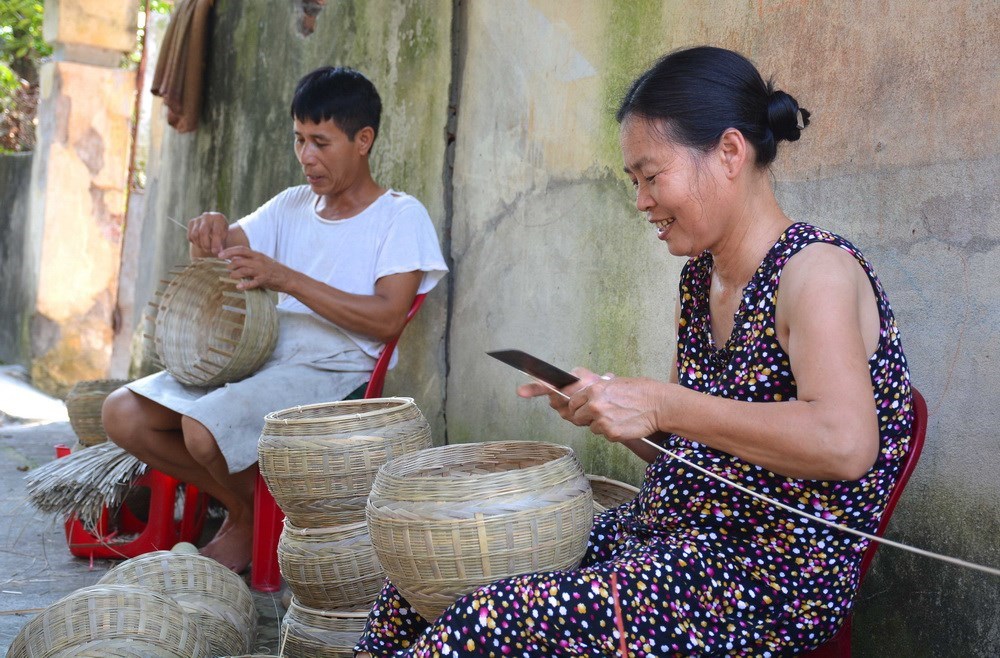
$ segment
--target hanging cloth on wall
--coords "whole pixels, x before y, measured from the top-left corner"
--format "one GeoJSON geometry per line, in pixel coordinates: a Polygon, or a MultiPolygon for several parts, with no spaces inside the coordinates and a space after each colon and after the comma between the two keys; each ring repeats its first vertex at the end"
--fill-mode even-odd
{"type": "Polygon", "coordinates": [[[168,111],[168,123],[180,133],[194,131],[197,127],[202,102],[209,29],[210,11],[215,0],[180,0],[175,7],[165,34],[156,66],[152,83],[152,93],[163,98],[168,111]]]}

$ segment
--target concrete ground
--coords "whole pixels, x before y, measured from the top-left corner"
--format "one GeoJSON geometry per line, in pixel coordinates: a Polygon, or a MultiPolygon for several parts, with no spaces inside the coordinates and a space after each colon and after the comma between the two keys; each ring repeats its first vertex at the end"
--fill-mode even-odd
{"type": "MultiPolygon", "coordinates": [[[[90,561],[72,556],[68,549],[61,520],[35,510],[27,501],[24,478],[28,471],[53,459],[55,444],[71,445],[77,441],[67,419],[64,405],[30,387],[18,367],[0,366],[0,515],[4,519],[0,526],[0,648],[5,652],[22,627],[44,608],[79,588],[95,584],[115,563],[109,560],[90,561]]],[[[284,612],[280,594],[253,593],[259,615],[257,641],[252,652],[277,654],[280,619],[284,612]]],[[[206,536],[213,532],[214,528],[206,528],[206,536]]]]}

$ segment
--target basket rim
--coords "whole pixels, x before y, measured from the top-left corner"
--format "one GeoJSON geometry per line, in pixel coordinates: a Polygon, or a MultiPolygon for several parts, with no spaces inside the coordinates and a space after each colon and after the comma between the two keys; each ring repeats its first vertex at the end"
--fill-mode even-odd
{"type": "Polygon", "coordinates": [[[298,405],[271,412],[264,416],[265,423],[272,423],[286,425],[313,424],[330,420],[336,418],[351,418],[362,419],[374,417],[396,411],[403,407],[414,403],[414,399],[410,397],[384,397],[382,398],[368,398],[361,400],[343,400],[317,403],[306,405],[298,405]],[[396,405],[364,412],[332,414],[328,416],[318,416],[307,418],[278,418],[282,414],[294,411],[307,411],[329,407],[354,405],[365,402],[369,403],[378,401],[387,402],[399,402],[396,405]]]}
{"type": "Polygon", "coordinates": [[[367,619],[370,613],[369,609],[361,610],[329,610],[314,608],[304,605],[299,601],[297,597],[293,594],[288,610],[291,611],[293,607],[299,608],[304,612],[310,614],[328,618],[367,619]]]}
{"type": "Polygon", "coordinates": [[[532,445],[562,453],[540,463],[512,470],[497,471],[479,474],[429,475],[413,472],[401,473],[400,470],[411,466],[411,459],[396,459],[388,461],[380,467],[377,478],[401,478],[410,482],[425,480],[429,483],[460,481],[480,481],[494,479],[506,473],[517,472],[522,474],[545,468],[550,468],[552,464],[561,460],[576,459],[575,452],[572,447],[557,443],[534,440],[518,441],[508,440],[450,444],[423,449],[408,456],[412,458],[432,452],[442,452],[462,448],[473,449],[491,446],[507,446],[518,447],[526,445],[532,445]]]}
{"type": "Polygon", "coordinates": [[[637,494],[640,490],[639,488],[626,482],[595,474],[586,474],[587,479],[593,482],[606,483],[626,489],[637,494]]]}
{"type": "Polygon", "coordinates": [[[283,522],[284,530],[293,535],[302,536],[316,536],[334,534],[348,534],[362,528],[367,529],[367,521],[363,521],[347,524],[340,524],[331,526],[319,527],[302,527],[294,525],[286,516],[283,522]]]}

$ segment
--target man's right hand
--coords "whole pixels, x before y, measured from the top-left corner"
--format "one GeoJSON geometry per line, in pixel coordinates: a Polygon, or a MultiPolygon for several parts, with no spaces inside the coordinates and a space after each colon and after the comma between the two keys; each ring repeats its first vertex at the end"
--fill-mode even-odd
{"type": "Polygon", "coordinates": [[[229,231],[229,224],[227,219],[223,214],[216,212],[206,212],[195,218],[190,220],[188,224],[188,239],[191,244],[191,254],[192,258],[203,257],[218,257],[219,253],[226,247],[226,241],[229,231]]]}

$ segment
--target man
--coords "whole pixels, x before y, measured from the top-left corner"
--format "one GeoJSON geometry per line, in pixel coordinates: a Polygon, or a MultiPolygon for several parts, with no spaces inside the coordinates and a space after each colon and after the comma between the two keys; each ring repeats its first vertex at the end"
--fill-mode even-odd
{"type": "Polygon", "coordinates": [[[297,85],[291,106],[297,157],[308,184],[287,189],[233,225],[221,213],[206,212],[188,223],[191,258],[216,257],[229,260],[229,271],[243,289],[266,288],[279,293],[279,339],[274,354],[256,375],[212,390],[185,386],[164,372],[136,381],[110,395],[103,408],[103,420],[110,439],[154,468],[195,485],[222,502],[228,515],[215,537],[200,551],[239,573],[248,566],[252,551],[254,485],[256,477],[257,443],[266,413],[293,406],[342,399],[365,384],[383,343],[400,333],[415,295],[430,291],[447,271],[433,227],[424,207],[413,197],[381,187],[372,177],[368,158],[379,129],[381,102],[373,83],[352,69],[325,67],[306,75],[297,85]]]}

